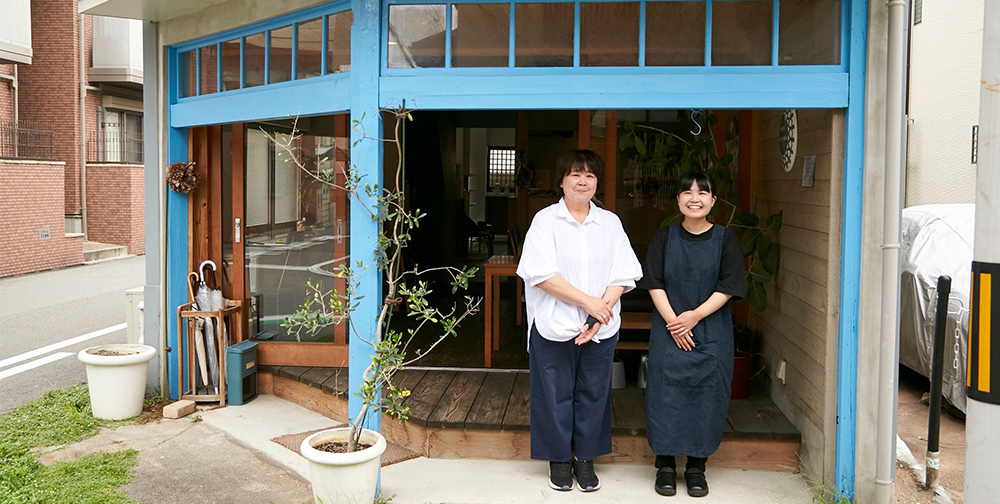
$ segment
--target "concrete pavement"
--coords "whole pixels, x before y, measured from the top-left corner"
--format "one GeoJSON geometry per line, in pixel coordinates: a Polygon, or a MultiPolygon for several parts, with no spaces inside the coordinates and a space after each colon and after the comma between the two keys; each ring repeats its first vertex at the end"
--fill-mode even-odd
{"type": "MultiPolygon", "coordinates": [[[[300,455],[270,440],[275,437],[336,425],[333,420],[273,396],[261,396],[247,404],[198,412],[203,421],[193,422],[191,417],[107,430],[83,442],[49,451],[42,458],[48,462],[63,457],[76,457],[95,451],[134,448],[140,452],[133,482],[121,489],[143,504],[182,502],[228,503],[265,502],[296,504],[311,501],[307,463],[300,455]]],[[[652,490],[653,468],[645,466],[597,464],[603,488],[595,493],[557,492],[547,486],[547,463],[535,461],[453,460],[417,458],[383,468],[382,491],[396,504],[453,503],[474,504],[576,502],[598,503],[687,502],[759,504],[812,502],[812,496],[801,476],[785,473],[708,468],[711,493],[707,498],[693,499],[684,494],[683,484],[677,497],[660,497],[652,490]]]]}

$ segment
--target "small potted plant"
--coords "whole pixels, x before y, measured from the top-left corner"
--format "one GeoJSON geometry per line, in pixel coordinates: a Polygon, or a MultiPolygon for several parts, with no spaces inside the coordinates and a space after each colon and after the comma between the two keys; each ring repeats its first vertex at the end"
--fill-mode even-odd
{"type": "Polygon", "coordinates": [[[145,394],[148,362],[156,355],[156,348],[147,345],[135,344],[110,344],[91,347],[78,352],[78,359],[86,365],[88,386],[93,416],[100,419],[119,420],[134,417],[141,413],[145,394]]]}
{"type": "MultiPolygon", "coordinates": [[[[328,163],[306,163],[298,153],[297,141],[300,136],[294,125],[292,135],[269,137],[281,154],[313,180],[347,192],[362,203],[369,216],[379,222],[379,235],[373,263],[383,275],[385,288],[374,334],[360,337],[374,348],[373,360],[364,371],[359,393],[362,401],[361,411],[345,427],[323,431],[309,436],[301,444],[301,454],[310,461],[311,481],[316,502],[353,504],[373,502],[375,494],[381,455],[387,444],[380,433],[363,428],[372,415],[384,414],[405,422],[409,410],[401,404],[410,391],[398,388],[393,384],[393,377],[398,370],[419,360],[446,338],[457,334],[456,329],[463,320],[478,311],[479,300],[465,295],[464,305],[442,309],[432,306],[426,297],[432,292],[429,283],[420,278],[431,273],[449,276],[453,294],[465,289],[478,268],[445,267],[403,270],[401,255],[424,213],[406,207],[401,176],[403,154],[399,133],[403,119],[413,119],[408,110],[400,107],[379,112],[395,119],[395,139],[373,139],[393,143],[397,149],[396,182],[393,190],[366,185],[356,171],[343,169],[344,187],[336,185],[337,173],[317,168],[328,163]],[[392,317],[400,306],[405,306],[408,317],[416,318],[416,328],[401,332],[390,328],[392,317]],[[407,353],[417,332],[434,331],[429,347],[407,353]]],[[[305,299],[293,315],[286,318],[281,325],[292,334],[311,333],[349,320],[358,302],[354,295],[358,286],[357,273],[372,265],[359,261],[352,267],[343,263],[334,273],[345,280],[344,292],[325,290],[318,284],[307,282],[305,299]]],[[[360,121],[354,121],[353,128],[361,129],[360,121]]]]}

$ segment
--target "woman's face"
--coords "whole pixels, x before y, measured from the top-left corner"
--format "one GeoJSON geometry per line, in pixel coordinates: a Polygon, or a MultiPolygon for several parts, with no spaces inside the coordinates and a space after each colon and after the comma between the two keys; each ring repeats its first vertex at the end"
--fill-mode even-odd
{"type": "Polygon", "coordinates": [[[680,211],[685,218],[698,219],[706,218],[712,209],[717,198],[707,190],[699,188],[697,182],[693,182],[691,187],[681,192],[677,197],[678,206],[680,211]]]}
{"type": "Polygon", "coordinates": [[[569,202],[578,203],[589,202],[596,193],[598,182],[596,175],[592,173],[583,171],[573,171],[562,178],[561,186],[565,200],[569,202]]]}

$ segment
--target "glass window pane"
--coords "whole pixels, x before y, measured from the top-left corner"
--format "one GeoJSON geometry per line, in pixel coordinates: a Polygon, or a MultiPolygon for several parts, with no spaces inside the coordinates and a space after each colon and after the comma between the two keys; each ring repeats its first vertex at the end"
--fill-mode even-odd
{"type": "Polygon", "coordinates": [[[263,85],[264,81],[265,65],[265,33],[261,33],[245,37],[244,60],[244,87],[249,87],[263,85]]]}
{"type": "Polygon", "coordinates": [[[704,66],[705,17],[706,5],[704,1],[650,2],[646,6],[646,66],[704,66]]]}
{"type": "Polygon", "coordinates": [[[742,0],[744,1],[730,1],[712,2],[712,65],[767,65],[771,64],[772,30],[772,1],[742,0]]]}
{"type": "MultiPolygon", "coordinates": [[[[341,174],[348,155],[345,136],[336,137],[336,128],[315,132],[300,130],[300,136],[292,143],[298,163],[294,162],[289,153],[269,140],[259,124],[250,124],[246,130],[246,230],[247,286],[258,306],[259,316],[251,320],[251,333],[260,338],[281,341],[299,341],[298,337],[281,327],[281,321],[301,305],[308,293],[303,287],[309,281],[325,292],[334,288],[343,293],[347,283],[334,273],[348,257],[350,216],[348,195],[344,190],[322,183],[300,171],[298,164],[320,171],[336,171],[336,185],[345,184],[341,174]]],[[[325,328],[315,333],[304,331],[299,336],[303,342],[332,342],[336,333],[342,339],[347,336],[343,325],[325,328]]],[[[269,129],[282,142],[287,142],[290,137],[269,129]]],[[[346,133],[346,118],[337,117],[345,124],[340,131],[346,133]]],[[[330,124],[329,118],[323,118],[319,123],[330,124]]]]}
{"type": "Polygon", "coordinates": [[[519,67],[552,67],[573,65],[574,7],[572,3],[525,3],[516,5],[516,18],[515,65],[519,67]]]}
{"type": "Polygon", "coordinates": [[[286,27],[271,31],[269,71],[269,83],[276,83],[290,80],[292,69],[291,55],[292,35],[292,26],[286,27]]]}
{"type": "Polygon", "coordinates": [[[200,74],[201,85],[200,90],[201,95],[209,94],[217,92],[217,79],[218,75],[217,64],[217,46],[213,45],[198,49],[201,53],[201,59],[200,63],[201,67],[200,74]]]}
{"type": "Polygon", "coordinates": [[[179,67],[184,70],[184,75],[180,91],[180,97],[187,97],[197,95],[197,63],[195,50],[191,50],[178,55],[179,61],[178,60],[179,67]]]}
{"type": "Polygon", "coordinates": [[[222,42],[222,51],[223,91],[238,89],[240,85],[239,73],[240,63],[240,39],[222,42]]]}
{"type": "Polygon", "coordinates": [[[300,79],[318,76],[321,74],[322,54],[322,17],[297,24],[297,39],[296,78],[300,79]]]}
{"type": "Polygon", "coordinates": [[[353,22],[353,11],[345,11],[328,16],[328,52],[327,73],[334,73],[350,71],[351,33],[351,26],[353,22]]]}
{"type": "Polygon", "coordinates": [[[457,4],[453,6],[452,23],[452,67],[508,67],[509,41],[509,4],[457,4]]]}
{"type": "Polygon", "coordinates": [[[779,64],[794,65],[820,64],[825,65],[839,64],[840,28],[841,1],[837,0],[796,0],[794,1],[782,1],[779,5],[779,64]]]}
{"type": "Polygon", "coordinates": [[[392,5],[389,10],[388,66],[392,68],[420,68],[445,67],[445,5],[392,5]]]}
{"type": "Polygon", "coordinates": [[[639,4],[635,2],[589,2],[581,4],[580,66],[637,66],[639,51],[639,4]]]}

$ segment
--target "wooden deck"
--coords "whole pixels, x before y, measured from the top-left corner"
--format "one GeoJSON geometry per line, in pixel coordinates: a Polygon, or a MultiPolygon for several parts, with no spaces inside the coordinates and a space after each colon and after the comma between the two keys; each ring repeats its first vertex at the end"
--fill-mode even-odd
{"type": "MultiPolygon", "coordinates": [[[[383,419],[383,430],[390,439],[428,457],[447,458],[529,458],[529,374],[524,370],[405,370],[397,374],[397,385],[414,391],[403,404],[410,408],[410,418],[406,426],[387,418],[383,419]]],[[[796,471],[800,435],[768,397],[731,402],[723,444],[712,461],[720,467],[796,471]]],[[[261,367],[260,372],[260,392],[281,397],[340,421],[347,418],[347,368],[261,367]]],[[[612,392],[612,419],[613,453],[605,457],[612,461],[627,463],[650,463],[653,457],[645,438],[644,390],[632,386],[612,392]]]]}

